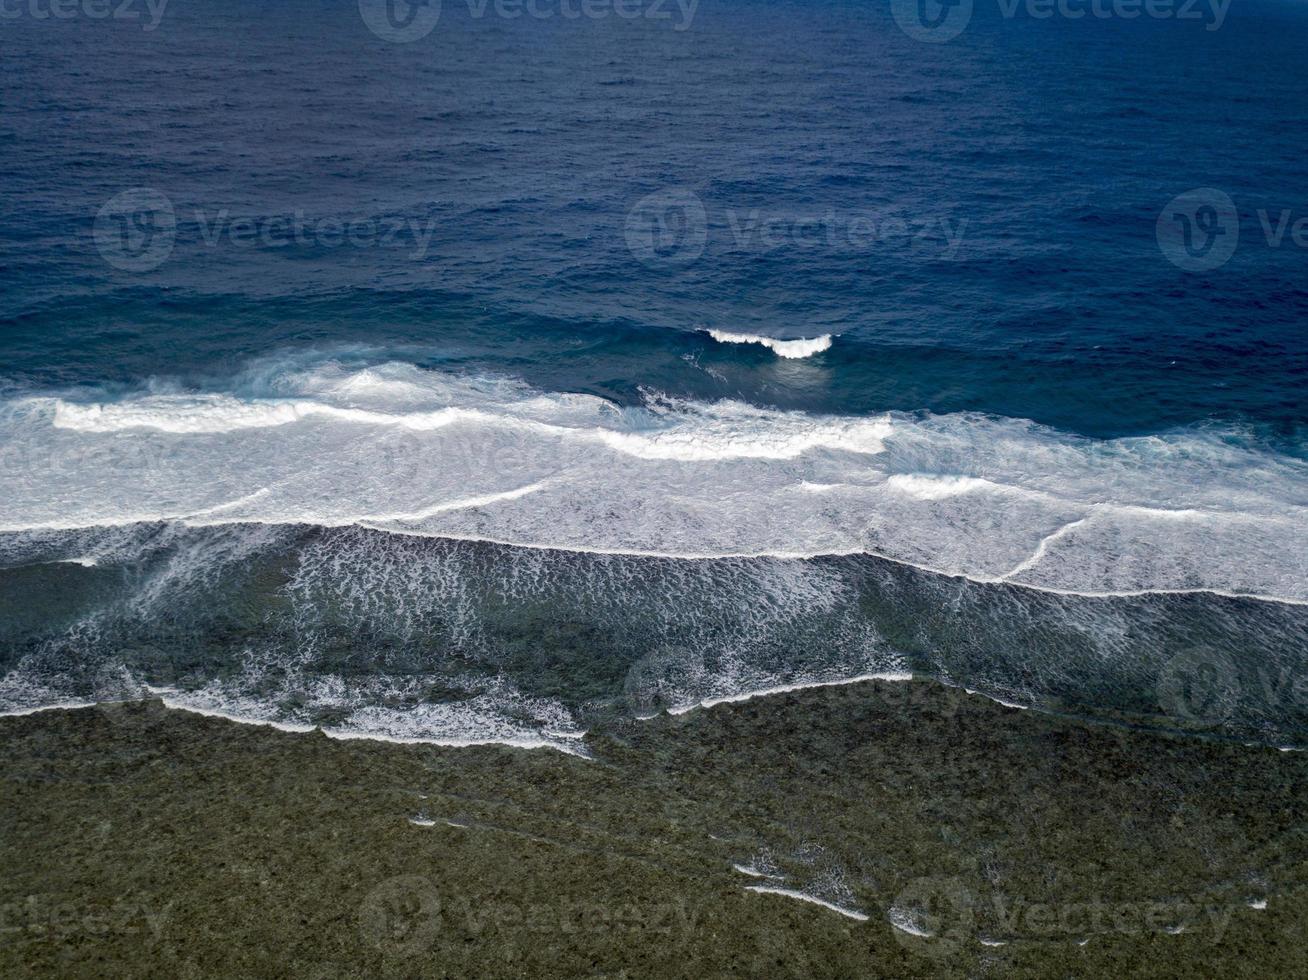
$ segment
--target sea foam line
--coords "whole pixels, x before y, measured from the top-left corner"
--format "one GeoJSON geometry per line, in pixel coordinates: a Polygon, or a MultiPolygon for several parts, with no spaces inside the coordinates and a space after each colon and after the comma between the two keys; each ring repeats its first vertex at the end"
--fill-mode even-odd
{"type": "Polygon", "coordinates": [[[776,894],[796,899],[823,907],[859,922],[865,922],[869,921],[869,916],[861,912],[841,906],[809,894],[792,889],[777,886],[759,885],[744,886],[745,890],[763,894],[776,894]]]}
{"type": "Polygon", "coordinates": [[[732,864],[733,870],[750,877],[777,880],[781,880],[781,876],[765,872],[752,867],[739,864],[732,864]]]}
{"type": "Polygon", "coordinates": [[[410,528],[382,526],[357,518],[318,519],[308,515],[283,518],[243,518],[236,520],[200,520],[191,515],[139,515],[125,518],[71,523],[54,521],[0,526],[0,534],[18,534],[37,531],[70,531],[126,527],[136,524],[173,523],[196,528],[239,525],[279,527],[306,526],[329,528],[359,527],[384,533],[436,540],[444,540],[552,552],[623,557],[641,557],[680,561],[697,561],[766,559],[804,561],[826,558],[865,556],[947,578],[972,582],[976,584],[1015,587],[1052,595],[1091,599],[1136,598],[1160,595],[1200,595],[1294,606],[1308,606],[1308,599],[1244,592],[1208,587],[1093,591],[1068,589],[1009,579],[1003,576],[974,574],[937,568],[871,549],[848,549],[818,552],[762,551],[736,552],[664,552],[642,549],[609,548],[572,544],[547,544],[517,541],[486,535],[463,535],[445,532],[426,532],[410,528]]]}
{"type": "Polygon", "coordinates": [[[54,704],[0,711],[0,717],[22,717],[50,711],[75,710],[96,707],[99,702],[63,702],[54,704]]]}
{"type": "MultiPolygon", "coordinates": [[[[490,745],[527,749],[548,748],[583,759],[590,758],[583,748],[575,748],[549,739],[554,738],[578,742],[585,738],[586,732],[546,733],[550,738],[534,739],[516,739],[499,737],[471,738],[409,736],[394,736],[349,729],[328,729],[306,723],[284,722],[237,714],[214,708],[191,705],[164,695],[152,688],[151,693],[169,710],[224,720],[236,724],[266,727],[288,733],[303,734],[319,730],[327,737],[339,741],[371,741],[398,744],[428,745],[457,748],[490,745]]],[[[97,707],[104,704],[118,704],[130,702],[69,702],[0,711],[0,717],[21,717],[49,711],[70,711],[97,707]]]]}
{"type": "MultiPolygon", "coordinates": [[[[321,728],[323,734],[336,741],[370,741],[409,745],[429,745],[458,748],[485,745],[500,745],[524,749],[551,748],[566,754],[586,758],[585,752],[545,739],[490,737],[478,738],[411,736],[394,736],[353,729],[321,728]]],[[[211,717],[216,717],[239,724],[262,725],[286,732],[305,733],[320,727],[304,723],[287,723],[234,714],[217,709],[196,707],[164,696],[159,696],[166,708],[211,717]]],[[[561,737],[572,739],[584,738],[585,733],[567,733],[561,737]]]]}
{"type": "Polygon", "coordinates": [[[896,908],[892,908],[887,915],[887,919],[893,928],[910,935],[922,938],[931,938],[934,934],[918,925],[904,912],[896,908]]]}
{"type": "MultiPolygon", "coordinates": [[[[929,680],[947,687],[959,687],[936,678],[918,678],[910,672],[888,671],[859,675],[849,678],[824,681],[800,682],[763,689],[706,699],[689,705],[666,709],[669,715],[683,715],[696,710],[710,708],[720,704],[741,702],[752,699],[803,690],[851,685],[869,681],[908,682],[916,679],[929,680]]],[[[1030,706],[1019,704],[977,689],[960,687],[968,695],[976,695],[1004,707],[1023,711],[1030,710],[1030,706]]],[[[648,721],[657,718],[659,714],[637,715],[635,720],[648,721]]],[[[733,866],[743,873],[751,873],[739,866],[733,866]]],[[[1295,751],[1292,747],[1281,751],[1295,751]]]]}
{"type": "MultiPolygon", "coordinates": [[[[478,738],[411,736],[393,736],[354,729],[320,728],[324,735],[337,741],[372,741],[411,745],[433,745],[443,747],[469,747],[481,745],[501,745],[523,749],[550,748],[571,755],[586,758],[585,752],[580,749],[561,745],[548,739],[490,737],[478,738]]],[[[280,722],[227,712],[220,709],[198,707],[167,696],[164,690],[150,688],[151,692],[168,708],[209,717],[215,717],[239,724],[261,725],[288,732],[301,733],[311,732],[321,727],[305,723],[280,722]]],[[[546,733],[552,737],[573,740],[584,739],[586,732],[571,733],[546,733]]]]}
{"type": "Polygon", "coordinates": [[[730,695],[708,698],[690,705],[667,709],[670,715],[682,715],[698,709],[706,709],[721,704],[742,702],[748,700],[809,689],[851,685],[876,680],[898,682],[913,680],[913,674],[906,672],[878,672],[865,674],[849,678],[823,681],[800,682],[730,695]]]}
{"type": "MultiPolygon", "coordinates": [[[[500,737],[472,738],[411,736],[393,736],[355,730],[333,729],[322,729],[327,737],[340,741],[373,741],[409,745],[428,745],[460,748],[491,745],[498,745],[524,749],[548,748],[580,758],[589,758],[586,752],[546,739],[517,739],[500,737]]],[[[574,740],[584,738],[585,733],[559,736],[574,740]]]]}

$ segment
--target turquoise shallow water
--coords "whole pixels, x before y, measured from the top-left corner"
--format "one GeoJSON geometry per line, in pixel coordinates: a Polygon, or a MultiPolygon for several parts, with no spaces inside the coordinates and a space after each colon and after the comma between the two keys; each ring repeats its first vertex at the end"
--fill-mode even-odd
{"type": "Polygon", "coordinates": [[[526,738],[582,728],[593,711],[672,708],[753,688],[916,669],[1027,704],[1156,716],[1173,725],[1281,741],[1300,739],[1308,543],[1308,342],[1301,239],[1306,16],[1296,5],[1259,0],[1197,19],[1037,18],[976,2],[964,31],[945,44],[915,41],[889,4],[704,2],[665,18],[507,18],[446,2],[432,32],[405,44],[377,35],[354,4],[172,4],[157,22],[19,17],[5,23],[0,244],[0,622],[8,708],[164,690],[218,710],[397,735],[526,738]]]}

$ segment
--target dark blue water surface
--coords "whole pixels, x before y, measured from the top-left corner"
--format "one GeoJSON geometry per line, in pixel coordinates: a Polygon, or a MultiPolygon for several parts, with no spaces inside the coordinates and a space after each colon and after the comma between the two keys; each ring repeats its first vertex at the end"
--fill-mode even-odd
{"type": "Polygon", "coordinates": [[[816,411],[979,410],[1099,436],[1159,431],[1212,418],[1252,423],[1293,454],[1308,420],[1308,252],[1292,240],[1293,222],[1308,215],[1308,11],[1280,0],[1235,0],[1221,19],[1206,5],[1186,19],[1006,16],[996,0],[976,0],[968,28],[946,44],[914,41],[896,23],[889,3],[701,1],[692,13],[668,3],[668,19],[564,16],[507,18],[446,0],[434,31],[408,44],[370,33],[356,2],[171,1],[157,21],[140,1],[137,20],[33,17],[29,5],[0,23],[5,79],[1,100],[0,373],[20,390],[106,382],[129,388],[155,376],[211,387],[256,355],[308,346],[367,345],[419,363],[512,373],[539,387],[632,400],[639,388],[816,411]],[[1157,218],[1179,193],[1209,187],[1229,196],[1241,216],[1236,252],[1217,268],[1186,271],[1167,259],[1156,235],[1157,218]],[[176,211],[176,246],[158,267],[136,272],[109,264],[93,233],[97,212],[117,194],[135,187],[162,193],[176,211]],[[803,361],[781,360],[760,345],[719,345],[696,329],[785,337],[836,335],[832,349],[803,361]],[[687,200],[703,206],[703,240],[683,209],[687,200]],[[356,241],[337,240],[330,222],[357,223],[356,241]],[[297,213],[325,234],[287,231],[297,213]],[[650,193],[667,222],[650,225],[650,193]]]}

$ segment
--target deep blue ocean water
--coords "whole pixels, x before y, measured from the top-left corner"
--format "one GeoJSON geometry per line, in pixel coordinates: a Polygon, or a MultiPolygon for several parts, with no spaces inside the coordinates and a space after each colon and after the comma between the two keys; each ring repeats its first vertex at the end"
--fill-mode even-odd
{"type": "Polygon", "coordinates": [[[450,736],[571,730],[596,703],[625,698],[648,709],[782,683],[911,668],[1036,704],[1128,711],[1282,740],[1300,738],[1308,704],[1292,686],[1304,661],[1308,591],[1308,9],[1287,0],[1185,6],[1185,17],[1052,17],[976,0],[961,34],[941,43],[918,40],[898,22],[916,9],[889,3],[700,1],[695,7],[637,2],[640,18],[564,16],[577,5],[540,4],[540,18],[446,0],[429,34],[401,44],[368,29],[384,8],[350,2],[171,2],[133,18],[49,17],[27,0],[1,22],[0,389],[3,405],[4,700],[17,708],[149,687],[189,691],[196,703],[302,723],[336,720],[365,731],[450,736]],[[1198,666],[1219,680],[1185,697],[1198,666]],[[818,340],[809,351],[744,340],[818,340]]]}
{"type": "Polygon", "coordinates": [[[983,410],[1097,435],[1150,431],[1219,416],[1288,428],[1308,420],[1305,249],[1267,246],[1256,212],[1307,217],[1308,12],[1293,2],[1234,2],[1218,31],[1201,21],[1004,18],[996,2],[977,3],[969,29],[945,45],[914,42],[897,27],[887,3],[702,1],[685,31],[673,21],[472,18],[465,3],[445,3],[433,34],[405,45],[370,35],[355,3],[170,2],[153,32],[134,20],[7,21],[3,36],[3,360],[6,378],[37,384],[209,375],[278,347],[339,342],[423,346],[461,366],[509,368],[546,387],[628,397],[636,383],[708,397],[731,395],[822,411],[983,410]],[[108,267],[91,240],[95,212],[117,193],[137,186],[166,193],[178,213],[178,244],[161,268],[139,275],[108,267]],[[1243,217],[1241,248],[1216,271],[1186,274],[1162,257],[1155,219],[1173,197],[1200,186],[1228,193],[1243,217]],[[394,246],[206,244],[201,226],[221,213],[262,222],[300,210],[310,219],[415,221],[433,230],[425,255],[407,232],[394,246]],[[684,187],[702,199],[710,232],[699,259],[670,267],[642,264],[624,241],[628,212],[644,195],[684,187]],[[760,349],[724,349],[680,334],[701,327],[775,336],[840,335],[819,376],[786,374],[760,349]],[[878,228],[868,237],[793,231],[792,221],[831,213],[878,228]],[[777,235],[735,234],[754,209],[783,226],[777,235]],[[697,352],[727,380],[712,378],[679,358],[697,352]],[[948,257],[940,220],[962,234],[948,257]]]}

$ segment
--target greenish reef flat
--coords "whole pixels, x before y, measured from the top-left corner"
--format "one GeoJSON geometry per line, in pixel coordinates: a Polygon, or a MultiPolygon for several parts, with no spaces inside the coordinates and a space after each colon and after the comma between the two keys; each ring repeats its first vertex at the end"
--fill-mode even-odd
{"type": "Polygon", "coordinates": [[[616,721],[587,735],[584,758],[546,749],[433,746],[338,740],[173,711],[153,701],[0,718],[4,757],[0,823],[0,976],[234,977],[931,977],[1308,976],[1308,754],[1088,723],[1013,709],[928,682],[872,682],[760,698],[646,721],[616,721]],[[843,911],[746,886],[785,889],[820,898],[843,911]]]}

